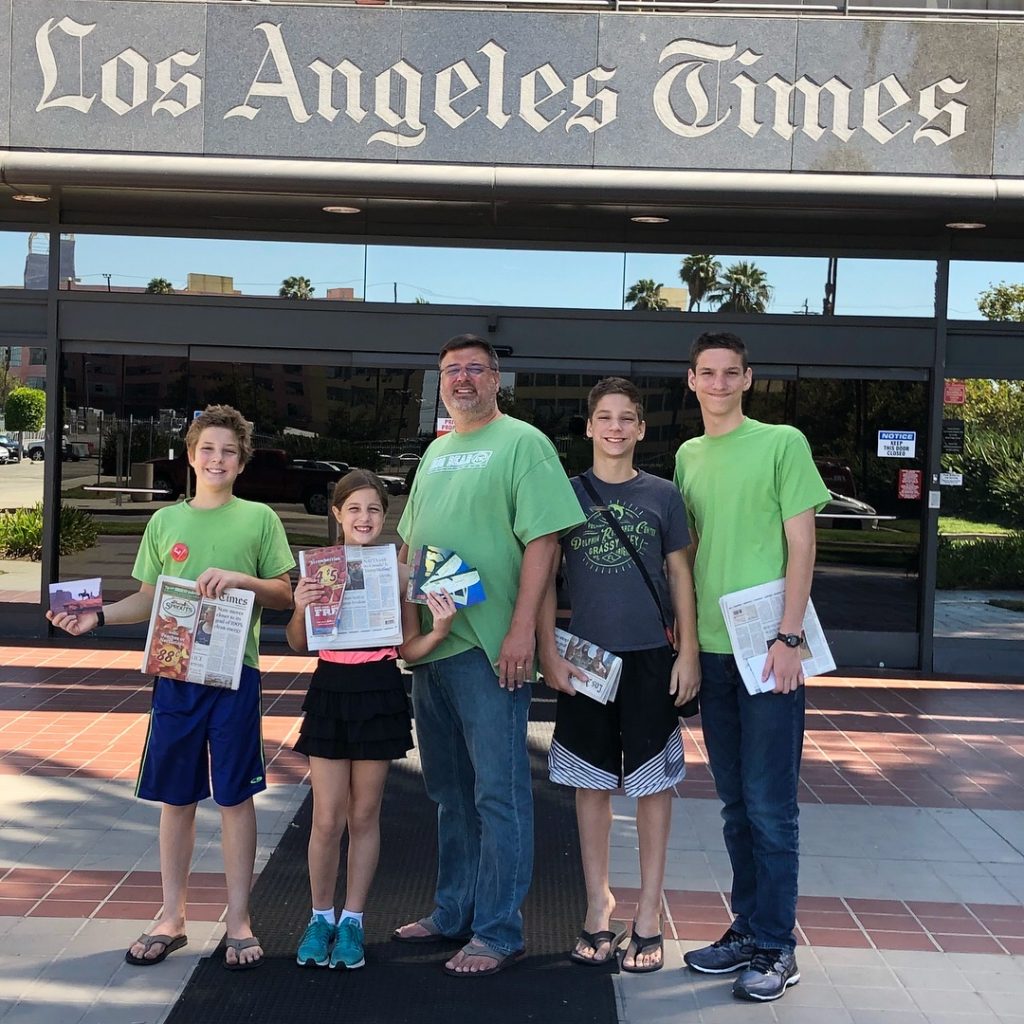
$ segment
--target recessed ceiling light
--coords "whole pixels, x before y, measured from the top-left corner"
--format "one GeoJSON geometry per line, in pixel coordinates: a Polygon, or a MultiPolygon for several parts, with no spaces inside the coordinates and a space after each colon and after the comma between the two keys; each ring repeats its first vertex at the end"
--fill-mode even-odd
{"type": "Polygon", "coordinates": [[[652,216],[645,215],[641,216],[634,216],[630,218],[632,222],[640,224],[664,224],[669,222],[669,218],[658,216],[652,216]]]}
{"type": "Polygon", "coordinates": [[[358,214],[362,212],[361,208],[355,206],[341,205],[329,205],[322,208],[324,212],[335,214],[347,215],[358,214]]]}
{"type": "Polygon", "coordinates": [[[950,222],[945,225],[948,229],[959,230],[977,230],[984,229],[987,225],[980,222],[950,222]]]}
{"type": "Polygon", "coordinates": [[[28,203],[44,203],[49,201],[49,197],[35,194],[25,193],[17,193],[12,196],[12,200],[28,203]]]}

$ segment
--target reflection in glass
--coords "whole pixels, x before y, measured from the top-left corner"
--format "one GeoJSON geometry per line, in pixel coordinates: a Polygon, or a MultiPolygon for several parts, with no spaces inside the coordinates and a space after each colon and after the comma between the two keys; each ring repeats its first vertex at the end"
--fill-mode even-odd
{"type": "Polygon", "coordinates": [[[74,275],[62,272],[60,289],[168,294],[278,296],[284,287],[288,294],[316,299],[355,300],[362,298],[364,247],[359,245],[294,242],[78,234],[76,242],[74,275]],[[285,285],[289,279],[307,280],[311,293],[285,285]]]}
{"type": "Polygon", "coordinates": [[[964,403],[945,406],[943,468],[949,482],[942,490],[943,510],[939,523],[938,567],[935,624],[935,636],[1024,641],[1024,467],[1024,381],[973,379],[965,382],[964,403]]]}

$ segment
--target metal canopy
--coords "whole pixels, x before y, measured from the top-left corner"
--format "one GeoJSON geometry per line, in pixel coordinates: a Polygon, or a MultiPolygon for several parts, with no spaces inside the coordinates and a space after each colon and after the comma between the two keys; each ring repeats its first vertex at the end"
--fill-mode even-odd
{"type": "MultiPolygon", "coordinates": [[[[649,171],[467,166],[357,164],[350,162],[16,152],[0,153],[0,172],[10,191],[59,196],[61,226],[71,229],[326,237],[349,241],[374,240],[489,245],[524,245],[686,251],[709,247],[719,251],[804,251],[922,255],[948,254],[968,258],[1016,258],[1024,231],[1024,182],[992,179],[729,172],[649,171]],[[358,215],[336,215],[323,212],[326,205],[354,205],[358,215]],[[983,231],[950,231],[947,223],[984,222],[983,231]],[[630,218],[641,215],[668,218],[664,224],[635,224],[630,218]]],[[[0,217],[8,221],[50,217],[45,204],[29,209],[6,196],[0,203],[0,217]]]]}

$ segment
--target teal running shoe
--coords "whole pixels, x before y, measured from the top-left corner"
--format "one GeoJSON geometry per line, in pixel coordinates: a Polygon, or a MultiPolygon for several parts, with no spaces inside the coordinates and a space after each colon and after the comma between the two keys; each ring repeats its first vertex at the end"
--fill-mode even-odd
{"type": "Polygon", "coordinates": [[[329,965],[331,943],[335,936],[335,928],[322,915],[316,915],[310,922],[304,931],[297,950],[296,960],[299,966],[310,967],[317,966],[321,967],[329,965]]]}
{"type": "Polygon", "coordinates": [[[343,967],[347,969],[361,968],[365,965],[364,950],[364,934],[362,926],[353,918],[346,918],[338,925],[334,944],[330,957],[329,968],[343,967]]]}

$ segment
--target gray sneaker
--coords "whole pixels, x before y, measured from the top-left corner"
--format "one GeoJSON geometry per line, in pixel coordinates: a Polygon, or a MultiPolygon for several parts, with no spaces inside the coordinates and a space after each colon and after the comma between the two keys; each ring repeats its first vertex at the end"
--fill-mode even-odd
{"type": "Polygon", "coordinates": [[[733,983],[733,995],[740,999],[751,1001],[770,1001],[782,997],[789,986],[797,984],[801,979],[794,951],[789,949],[756,949],[748,968],[733,983]]]}
{"type": "Polygon", "coordinates": [[[702,973],[719,974],[732,972],[745,967],[749,964],[756,950],[753,938],[742,934],[731,928],[720,939],[711,945],[684,953],[683,959],[690,968],[702,973]]]}

